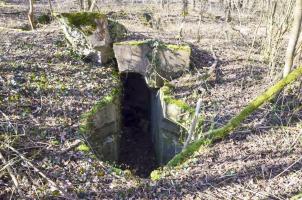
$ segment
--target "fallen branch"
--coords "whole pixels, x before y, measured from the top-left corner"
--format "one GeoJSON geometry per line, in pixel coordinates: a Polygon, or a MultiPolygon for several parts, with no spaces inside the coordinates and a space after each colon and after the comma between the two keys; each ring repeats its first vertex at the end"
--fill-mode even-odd
{"type": "Polygon", "coordinates": [[[217,140],[221,139],[227,136],[234,130],[251,114],[262,105],[268,101],[282,90],[287,85],[298,79],[298,78],[302,76],[302,65],[296,69],[291,72],[291,73],[271,87],[262,94],[253,100],[236,116],[231,119],[226,125],[221,128],[205,133],[205,137],[198,140],[194,142],[187,146],[183,151],[176,155],[175,155],[173,159],[168,162],[167,166],[172,167],[176,166],[182,163],[186,160],[203,146],[205,147],[217,140]]]}
{"type": "Polygon", "coordinates": [[[59,186],[53,181],[49,178],[40,170],[36,167],[25,157],[18,151],[13,147],[7,144],[4,144],[5,146],[14,152],[24,161],[31,167],[42,177],[47,180],[50,184],[64,195],[64,198],[72,200],[77,199],[75,195],[73,196],[71,196],[64,191],[64,189],[59,186]]]}

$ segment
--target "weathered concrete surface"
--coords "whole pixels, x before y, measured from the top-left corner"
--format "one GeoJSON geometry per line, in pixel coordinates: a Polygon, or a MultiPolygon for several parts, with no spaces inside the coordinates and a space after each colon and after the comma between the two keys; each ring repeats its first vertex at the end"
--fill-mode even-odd
{"type": "Polygon", "coordinates": [[[85,132],[85,137],[95,153],[100,159],[107,161],[118,161],[120,143],[121,131],[121,112],[120,97],[115,95],[110,102],[102,103],[102,105],[96,107],[93,112],[90,116],[86,121],[88,127],[85,132]]]}
{"type": "Polygon", "coordinates": [[[181,136],[187,135],[187,131],[178,123],[177,123],[176,119],[183,115],[183,110],[176,106],[165,102],[163,93],[160,91],[153,91],[151,97],[151,127],[152,141],[154,145],[156,153],[157,160],[159,164],[164,165],[178,153],[181,151],[183,145],[181,141],[181,136]]]}
{"type": "Polygon", "coordinates": [[[117,59],[118,64],[119,72],[131,72],[138,73],[144,76],[146,76],[146,74],[151,64],[149,57],[149,55],[152,49],[151,48],[149,44],[144,42],[133,44],[135,43],[128,42],[126,43],[122,43],[114,44],[113,47],[116,59],[117,59]]]}
{"type": "Polygon", "coordinates": [[[101,63],[105,63],[114,58],[114,55],[112,47],[113,43],[119,41],[126,36],[126,28],[122,25],[116,22],[107,19],[106,15],[98,13],[78,12],[80,13],[62,13],[56,16],[61,25],[64,34],[75,50],[81,55],[90,60],[94,62],[101,63]]]}
{"type": "Polygon", "coordinates": [[[188,70],[190,64],[190,60],[191,50],[189,46],[185,45],[177,46],[179,45],[165,45],[161,47],[163,48],[159,48],[158,55],[159,63],[160,67],[158,69],[160,74],[167,74],[167,78],[168,77],[170,76],[170,80],[174,78],[178,77],[186,70],[188,70]]]}
{"type": "Polygon", "coordinates": [[[145,41],[127,41],[119,43],[114,43],[113,47],[116,59],[117,59],[119,71],[122,72],[134,72],[139,73],[144,76],[146,80],[148,85],[153,88],[158,88],[162,87],[165,81],[170,81],[178,77],[185,71],[189,69],[190,62],[191,48],[187,45],[172,45],[166,44],[156,41],[147,40],[145,41]]]}

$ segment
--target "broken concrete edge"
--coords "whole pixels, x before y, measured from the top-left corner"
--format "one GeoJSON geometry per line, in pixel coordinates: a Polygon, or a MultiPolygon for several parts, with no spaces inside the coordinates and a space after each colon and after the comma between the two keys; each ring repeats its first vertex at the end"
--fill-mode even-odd
{"type": "Polygon", "coordinates": [[[159,89],[161,90],[163,95],[164,95],[164,101],[169,104],[174,104],[181,108],[185,111],[191,114],[195,113],[194,112],[194,108],[189,105],[185,102],[179,99],[177,99],[172,96],[171,87],[174,87],[170,84],[168,83],[164,83],[166,84],[161,88],[159,89]]]}

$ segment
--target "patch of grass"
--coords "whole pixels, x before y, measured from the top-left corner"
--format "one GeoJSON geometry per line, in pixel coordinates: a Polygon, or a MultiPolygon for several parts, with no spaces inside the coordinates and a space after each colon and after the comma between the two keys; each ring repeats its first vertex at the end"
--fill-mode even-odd
{"type": "Polygon", "coordinates": [[[45,13],[37,17],[37,22],[40,24],[47,24],[51,23],[52,19],[50,15],[51,14],[47,14],[45,13]]]}

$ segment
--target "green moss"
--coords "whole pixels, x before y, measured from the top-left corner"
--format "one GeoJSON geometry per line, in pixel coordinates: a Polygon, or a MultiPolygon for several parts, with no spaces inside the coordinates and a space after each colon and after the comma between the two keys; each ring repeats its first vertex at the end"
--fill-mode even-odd
{"type": "Polygon", "coordinates": [[[118,175],[122,175],[123,174],[123,170],[119,168],[115,167],[110,168],[113,170],[111,171],[118,175]]]}
{"type": "Polygon", "coordinates": [[[180,153],[176,155],[168,162],[166,166],[169,167],[174,167],[182,163],[190,157],[195,152],[199,150],[206,149],[212,142],[212,140],[208,139],[200,139],[202,140],[198,140],[192,143],[185,149],[180,153]]]}
{"type": "Polygon", "coordinates": [[[290,198],[290,200],[301,200],[302,198],[302,192],[300,192],[300,193],[290,198]]]}
{"type": "Polygon", "coordinates": [[[164,101],[168,104],[173,104],[179,107],[185,111],[191,113],[189,114],[194,113],[194,108],[193,108],[189,105],[183,101],[178,99],[173,98],[171,94],[171,85],[167,85],[165,82],[165,84],[161,89],[162,92],[164,96],[164,101]]]}
{"type": "Polygon", "coordinates": [[[89,35],[93,33],[96,29],[97,23],[96,25],[95,19],[99,19],[106,18],[106,15],[100,13],[92,12],[75,12],[71,13],[62,13],[59,15],[56,16],[60,18],[64,18],[67,20],[67,24],[74,26],[80,29],[84,34],[89,35]]]}
{"type": "Polygon", "coordinates": [[[114,43],[114,45],[128,45],[135,46],[139,46],[147,44],[149,44],[150,41],[148,40],[136,40],[138,41],[132,40],[134,41],[127,41],[114,43]]]}
{"type": "Polygon", "coordinates": [[[76,12],[72,13],[61,13],[61,16],[67,19],[67,20],[70,25],[73,25],[79,28],[82,26],[93,26],[95,29],[96,25],[95,19],[98,18],[104,18],[107,16],[105,15],[100,13],[92,12],[76,12]]]}
{"type": "Polygon", "coordinates": [[[179,45],[169,44],[165,46],[167,47],[165,48],[167,48],[173,51],[180,51],[191,52],[191,50],[190,46],[186,45],[179,45]]]}
{"type": "Polygon", "coordinates": [[[155,181],[160,180],[161,176],[161,171],[159,170],[155,170],[151,172],[150,176],[151,180],[155,181]]]}
{"type": "Polygon", "coordinates": [[[51,14],[43,14],[37,17],[37,22],[41,24],[49,24],[50,23],[52,19],[50,15],[51,14]]]}
{"type": "Polygon", "coordinates": [[[89,146],[86,145],[86,144],[82,144],[76,148],[78,151],[86,152],[90,152],[90,150],[89,146]]]}

